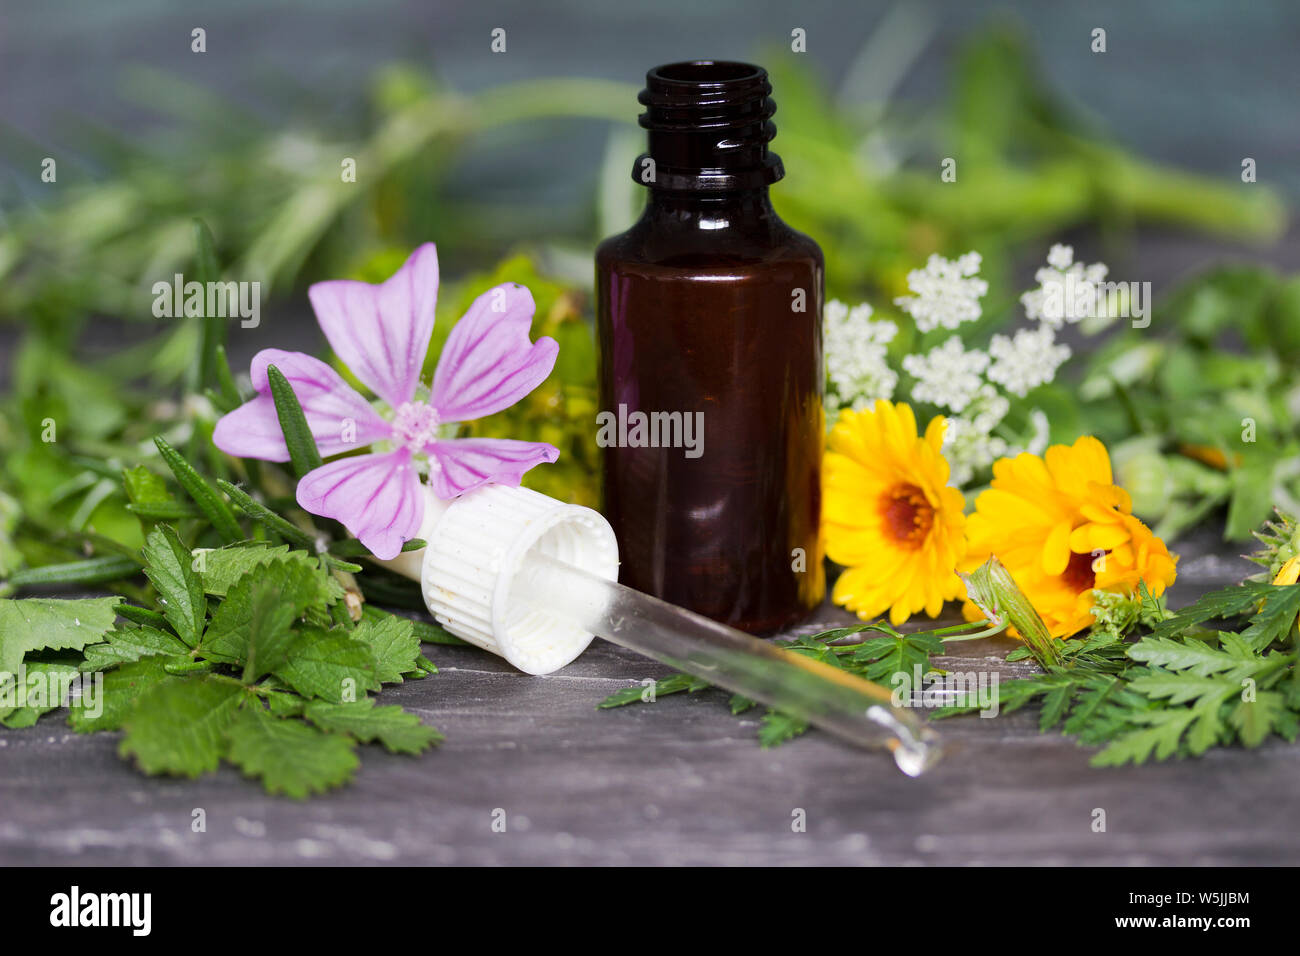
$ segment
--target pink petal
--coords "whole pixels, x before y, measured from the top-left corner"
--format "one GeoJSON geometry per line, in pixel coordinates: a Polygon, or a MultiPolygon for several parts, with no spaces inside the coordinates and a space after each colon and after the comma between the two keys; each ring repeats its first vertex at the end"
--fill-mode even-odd
{"type": "Polygon", "coordinates": [[[417,470],[407,449],[400,449],[390,453],[354,456],[328,463],[310,472],[301,479],[296,490],[299,506],[314,514],[338,520],[378,558],[388,560],[399,554],[403,543],[415,537],[423,520],[424,502],[417,470]]]}
{"type": "Polygon", "coordinates": [[[285,375],[303,409],[321,454],[326,457],[360,448],[391,436],[391,426],[325,362],[302,353],[266,348],[252,360],[250,375],[258,396],[219,419],[212,438],[219,449],[233,456],[283,462],[289,459],[269,385],[267,367],[273,364],[285,375]]]}
{"type": "Polygon", "coordinates": [[[559,457],[559,450],[550,444],[504,439],[475,438],[440,441],[426,446],[425,450],[430,460],[430,484],[438,499],[448,499],[490,482],[517,487],[524,473],[542,462],[553,462],[559,457]]]}
{"type": "Polygon", "coordinates": [[[394,275],[380,285],[351,280],[333,280],[313,284],[308,293],[319,323],[334,352],[364,384],[395,408],[413,398],[432,334],[439,277],[438,261],[434,243],[420,245],[394,275]]]}
{"type": "Polygon", "coordinates": [[[555,340],[545,336],[530,344],[529,335],[535,306],[529,289],[509,282],[494,288],[478,297],[451,332],[440,356],[432,388],[431,403],[443,421],[461,422],[477,419],[509,407],[524,397],[546,379],[554,366],[559,346],[555,340]]]}

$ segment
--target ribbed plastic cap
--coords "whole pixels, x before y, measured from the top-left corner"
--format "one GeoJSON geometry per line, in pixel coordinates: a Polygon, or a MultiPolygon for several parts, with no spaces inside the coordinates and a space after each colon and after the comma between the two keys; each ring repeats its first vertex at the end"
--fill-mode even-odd
{"type": "Polygon", "coordinates": [[[592,509],[568,504],[527,489],[490,484],[446,503],[430,497],[422,536],[427,542],[420,571],[421,588],[428,610],[451,633],[475,645],[499,655],[527,674],[548,674],[568,664],[588,646],[594,635],[525,602],[512,600],[512,585],[527,569],[530,555],[544,554],[611,581],[618,579],[618,549],[614,532],[604,517],[592,509]]]}

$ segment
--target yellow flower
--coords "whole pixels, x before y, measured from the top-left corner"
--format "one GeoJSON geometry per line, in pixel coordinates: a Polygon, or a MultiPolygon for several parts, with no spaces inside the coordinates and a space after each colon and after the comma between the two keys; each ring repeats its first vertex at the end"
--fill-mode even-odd
{"type": "Polygon", "coordinates": [[[872,411],[842,411],[830,436],[824,471],[824,531],[828,557],[847,568],[834,586],[833,599],[867,620],[887,612],[894,626],[922,611],[936,617],[945,602],[965,593],[955,567],[964,554],[964,498],[958,490],[948,487],[949,467],[940,452],[945,424],[943,417],[934,417],[922,438],[918,436],[914,414],[908,405],[879,400],[872,411]]]}
{"type": "MultiPolygon", "coordinates": [[[[991,488],[979,495],[968,522],[969,554],[965,567],[972,568],[996,554],[1056,637],[1069,636],[1092,624],[1093,589],[1136,595],[1141,580],[1153,596],[1158,596],[1174,581],[1176,556],[1133,514],[1130,496],[1114,483],[1107,449],[1095,437],[1083,436],[1071,446],[1051,446],[1043,458],[1026,453],[994,463],[991,488]]],[[[969,603],[964,610],[971,620],[983,615],[969,603]]]]}

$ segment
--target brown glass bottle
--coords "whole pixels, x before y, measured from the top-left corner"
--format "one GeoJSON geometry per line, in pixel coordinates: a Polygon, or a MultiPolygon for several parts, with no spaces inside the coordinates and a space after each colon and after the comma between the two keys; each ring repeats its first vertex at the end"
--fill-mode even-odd
{"type": "Polygon", "coordinates": [[[776,131],[766,71],[743,63],[701,61],[651,69],[640,97],[650,148],[634,166],[633,177],[650,188],[642,218],[627,232],[604,241],[595,253],[602,410],[629,420],[634,412],[694,414],[703,427],[699,448],[647,446],[648,434],[627,430],[628,440],[602,450],[604,510],[620,541],[622,583],[748,631],[767,632],[796,622],[822,601],[825,585],[819,530],[824,382],[821,341],[823,257],[816,243],[782,223],[770,204],[767,187],[784,175],[779,157],[766,148],[776,131]]]}

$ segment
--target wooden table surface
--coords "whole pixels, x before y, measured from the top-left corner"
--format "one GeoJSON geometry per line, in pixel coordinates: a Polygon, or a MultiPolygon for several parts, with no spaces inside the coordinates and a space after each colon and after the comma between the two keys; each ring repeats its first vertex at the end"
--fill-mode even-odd
{"type": "MultiPolygon", "coordinates": [[[[420,758],[394,756],[366,746],[355,784],[304,803],[270,797],[229,767],[197,781],[144,778],[116,754],[117,734],[79,736],[51,714],[30,730],[0,731],[0,864],[1012,864],[1275,864],[1300,862],[1300,837],[1294,824],[1300,783],[1300,747],[1273,741],[1256,751],[1216,750],[1200,759],[1107,770],[1088,767],[1089,751],[1056,734],[1039,735],[1033,712],[941,722],[946,757],[921,779],[905,778],[886,755],[854,749],[816,731],[768,752],[756,745],[756,720],[731,717],[721,691],[665,697],[653,704],[598,711],[595,704],[617,688],[665,673],[666,668],[599,640],[579,660],[554,676],[525,676],[477,648],[429,647],[441,674],[386,690],[381,700],[410,707],[448,736],[443,747],[420,758]],[[191,832],[196,808],[206,811],[206,832],[191,832]],[[1096,807],[1106,810],[1106,832],[1091,829],[1096,807]],[[797,810],[804,810],[805,832],[792,828],[797,810]],[[504,810],[505,833],[491,826],[504,810]]],[[[1251,568],[1207,531],[1183,543],[1175,605],[1241,576],[1251,568]]],[[[1006,678],[1033,668],[1001,660],[1014,642],[1002,639],[957,644],[940,666],[997,670],[1006,678]]],[[[817,619],[822,626],[848,620],[844,612],[827,607],[817,619]]]]}

